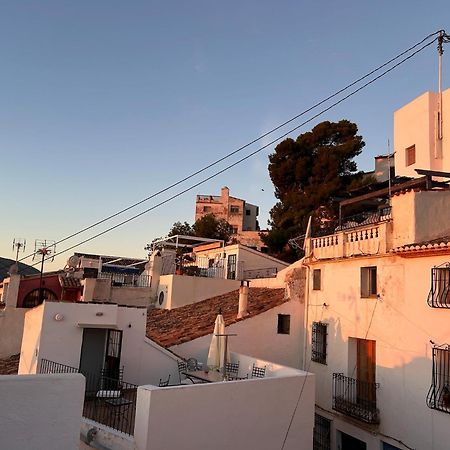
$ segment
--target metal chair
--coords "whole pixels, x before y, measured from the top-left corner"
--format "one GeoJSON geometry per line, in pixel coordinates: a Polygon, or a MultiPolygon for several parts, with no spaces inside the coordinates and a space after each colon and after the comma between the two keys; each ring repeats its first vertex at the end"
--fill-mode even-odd
{"type": "Polygon", "coordinates": [[[157,386],[161,387],[165,387],[169,386],[170,379],[170,375],[169,373],[167,380],[164,380],[164,382],[161,378],[159,381],[159,385],[157,386]]]}
{"type": "Polygon", "coordinates": [[[186,361],[177,361],[178,366],[179,380],[180,384],[187,384],[182,382],[185,381],[186,381],[186,377],[184,373],[182,372],[186,372],[188,369],[186,361]]]}
{"type": "Polygon", "coordinates": [[[266,366],[262,367],[259,367],[254,364],[253,365],[253,366],[251,374],[251,378],[264,378],[265,376],[266,370],[266,366]]]}
{"type": "Polygon", "coordinates": [[[238,375],[239,367],[239,362],[235,363],[228,362],[226,365],[225,370],[227,378],[231,380],[237,379],[238,375]]]}
{"type": "Polygon", "coordinates": [[[198,370],[198,362],[196,358],[189,358],[186,362],[187,366],[187,370],[189,371],[193,371],[198,370]]]}

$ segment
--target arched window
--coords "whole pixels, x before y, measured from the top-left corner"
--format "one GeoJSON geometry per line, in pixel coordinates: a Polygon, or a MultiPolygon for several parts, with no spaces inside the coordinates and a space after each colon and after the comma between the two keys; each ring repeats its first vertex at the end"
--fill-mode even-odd
{"type": "MultiPolygon", "coordinates": [[[[37,306],[41,303],[39,300],[39,289],[34,289],[28,293],[25,297],[23,301],[22,307],[27,308],[31,308],[37,306]]],[[[46,288],[42,288],[42,300],[56,300],[57,298],[56,294],[52,291],[46,288]]]]}

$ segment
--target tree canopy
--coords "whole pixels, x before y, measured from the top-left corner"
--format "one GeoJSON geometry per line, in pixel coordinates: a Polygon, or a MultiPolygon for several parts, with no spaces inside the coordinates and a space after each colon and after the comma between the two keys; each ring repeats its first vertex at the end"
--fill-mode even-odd
{"type": "Polygon", "coordinates": [[[358,172],[354,158],[360,154],[365,144],[359,135],[357,125],[347,120],[336,122],[323,122],[315,126],[312,130],[301,135],[295,140],[289,138],[277,145],[274,152],[269,157],[269,173],[275,188],[275,196],[279,200],[270,211],[272,229],[264,239],[272,252],[281,252],[291,237],[297,236],[305,232],[309,216],[313,216],[313,220],[332,220],[336,215],[336,209],[332,202],[333,198],[343,196],[350,186],[362,178],[362,172],[358,172]]]}
{"type": "Polygon", "coordinates": [[[233,233],[233,228],[228,222],[223,219],[218,219],[212,214],[207,214],[196,221],[192,226],[187,222],[175,222],[172,226],[168,234],[169,236],[180,235],[194,236],[215,239],[223,240],[228,243],[233,233]]]}

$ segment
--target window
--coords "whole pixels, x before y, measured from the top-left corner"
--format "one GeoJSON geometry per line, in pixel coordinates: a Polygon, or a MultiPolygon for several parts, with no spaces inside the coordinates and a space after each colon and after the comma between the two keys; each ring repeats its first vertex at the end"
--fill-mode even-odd
{"type": "Polygon", "coordinates": [[[450,263],[445,263],[439,267],[435,267],[431,269],[431,288],[428,297],[427,301],[430,306],[436,308],[450,308],[450,263]]]}
{"type": "Polygon", "coordinates": [[[433,357],[432,366],[432,383],[427,396],[427,403],[428,407],[445,412],[450,413],[450,349],[448,345],[444,347],[434,347],[432,357],[433,357]]]}
{"type": "MultiPolygon", "coordinates": [[[[39,288],[33,290],[26,295],[23,301],[22,307],[27,308],[32,308],[41,304],[39,293],[39,288]]],[[[42,287],[42,301],[47,300],[53,301],[57,299],[56,294],[50,290],[42,287]]]]}
{"type": "Polygon", "coordinates": [[[290,315],[286,314],[278,314],[278,322],[277,333],[280,334],[290,334],[290,315]]]}
{"type": "Polygon", "coordinates": [[[203,212],[210,212],[211,210],[211,206],[203,206],[203,212]]]}
{"type": "Polygon", "coordinates": [[[377,294],[377,267],[361,267],[361,297],[365,298],[370,297],[375,297],[377,294]]]}
{"type": "Polygon", "coordinates": [[[232,226],[232,232],[233,234],[237,234],[238,232],[238,227],[234,226],[232,226]]]}
{"type": "Polygon", "coordinates": [[[331,421],[322,416],[315,414],[314,426],[313,439],[313,450],[331,450],[331,421]]]}
{"type": "Polygon", "coordinates": [[[320,322],[313,322],[312,327],[312,341],[311,356],[311,360],[322,364],[326,364],[327,348],[327,326],[328,324],[320,322]]]}
{"type": "Polygon", "coordinates": [[[230,212],[233,213],[239,213],[239,206],[230,206],[230,212]]]}
{"type": "Polygon", "coordinates": [[[248,209],[246,209],[246,216],[250,216],[251,215],[251,211],[248,209]]]}
{"type": "Polygon", "coordinates": [[[393,445],[382,441],[382,450],[402,450],[398,447],[393,445]]]}
{"type": "Polygon", "coordinates": [[[321,290],[321,269],[314,269],[313,272],[313,290],[321,290]]]}
{"type": "Polygon", "coordinates": [[[406,166],[409,166],[415,163],[416,161],[416,154],[415,145],[413,145],[407,148],[406,148],[405,152],[406,166]]]}

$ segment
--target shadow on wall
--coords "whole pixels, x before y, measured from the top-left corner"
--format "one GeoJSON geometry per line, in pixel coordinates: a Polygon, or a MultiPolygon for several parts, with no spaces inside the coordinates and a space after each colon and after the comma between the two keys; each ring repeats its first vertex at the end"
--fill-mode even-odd
{"type": "MultiPolygon", "coordinates": [[[[442,450],[447,449],[450,438],[450,430],[448,426],[449,415],[444,412],[429,408],[427,404],[427,397],[432,381],[432,348],[429,342],[424,339],[424,347],[423,356],[400,342],[377,339],[375,335],[369,332],[366,339],[376,340],[376,360],[384,363],[377,363],[375,381],[380,384],[376,391],[376,406],[380,412],[380,424],[377,430],[365,435],[367,442],[374,439],[378,446],[380,440],[389,436],[401,441],[413,448],[431,448],[442,450]]],[[[346,377],[357,378],[356,357],[356,345],[342,335],[342,318],[325,318],[326,312],[318,311],[310,316],[312,321],[321,321],[327,324],[327,365],[311,361],[311,328],[307,332],[308,351],[306,357],[306,370],[316,374],[316,404],[322,408],[342,417],[344,422],[335,422],[336,431],[344,423],[346,415],[333,410],[333,373],[341,373],[346,377]]],[[[361,428],[349,425],[348,420],[343,431],[354,429],[356,437],[366,425],[361,422],[361,428]]],[[[366,338],[365,333],[355,334],[355,338],[366,338]]]]}

